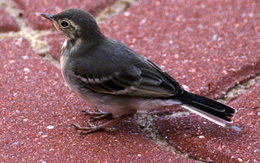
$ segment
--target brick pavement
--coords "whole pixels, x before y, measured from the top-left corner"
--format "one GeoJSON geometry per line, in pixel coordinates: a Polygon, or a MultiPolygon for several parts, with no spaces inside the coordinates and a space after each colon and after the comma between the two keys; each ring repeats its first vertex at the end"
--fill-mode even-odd
{"type": "Polygon", "coordinates": [[[0,27],[0,32],[4,32],[15,31],[15,32],[19,30],[19,27],[15,21],[8,13],[3,10],[5,9],[0,8],[0,20],[1,18],[0,27]]]}
{"type": "Polygon", "coordinates": [[[168,162],[259,162],[259,113],[260,103],[259,78],[260,68],[259,39],[260,33],[259,8],[260,4],[256,1],[217,0],[211,1],[192,0],[188,2],[179,0],[166,1],[160,0],[153,1],[145,0],[136,1],[132,0],[102,0],[92,1],[86,0],[81,3],[71,0],[44,2],[40,5],[35,1],[28,0],[24,1],[18,0],[7,1],[1,0],[0,5],[0,55],[0,91],[1,123],[0,146],[0,162],[168,162]],[[64,38],[51,27],[49,23],[39,17],[39,13],[46,12],[55,13],[71,7],[78,7],[88,11],[98,17],[108,18],[99,23],[102,30],[105,34],[116,39],[120,40],[155,62],[177,79],[187,89],[205,96],[221,100],[239,110],[234,118],[234,123],[226,128],[220,127],[197,116],[179,108],[166,108],[149,113],[139,113],[133,118],[116,125],[117,130],[112,132],[96,133],[83,137],[70,127],[71,123],[83,124],[86,119],[79,111],[92,108],[87,102],[79,98],[65,86],[58,68],[59,50],[64,38]]]}

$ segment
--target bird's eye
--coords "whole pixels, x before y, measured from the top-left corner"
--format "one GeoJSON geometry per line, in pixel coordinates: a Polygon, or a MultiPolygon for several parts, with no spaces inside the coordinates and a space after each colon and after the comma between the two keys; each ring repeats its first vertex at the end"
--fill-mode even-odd
{"type": "Polygon", "coordinates": [[[69,26],[69,22],[65,20],[62,20],[60,23],[60,25],[64,28],[68,27],[69,26]]]}

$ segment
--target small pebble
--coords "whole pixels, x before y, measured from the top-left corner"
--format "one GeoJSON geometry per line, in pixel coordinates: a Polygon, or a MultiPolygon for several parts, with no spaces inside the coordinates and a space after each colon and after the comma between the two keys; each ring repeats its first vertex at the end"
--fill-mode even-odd
{"type": "Polygon", "coordinates": [[[46,128],[50,130],[56,128],[54,126],[50,125],[46,127],[46,128]]]}
{"type": "Polygon", "coordinates": [[[212,36],[212,41],[217,41],[218,37],[218,36],[219,35],[215,34],[213,35],[212,36]]]}
{"type": "Polygon", "coordinates": [[[23,70],[26,72],[30,72],[30,69],[25,67],[23,70]]]}
{"type": "Polygon", "coordinates": [[[26,60],[29,59],[29,56],[22,56],[22,59],[26,60]]]}
{"type": "Polygon", "coordinates": [[[13,146],[14,145],[18,145],[19,143],[19,141],[16,141],[11,144],[13,146]]]}
{"type": "Polygon", "coordinates": [[[179,54],[174,54],[174,58],[178,59],[179,58],[179,54]]]}
{"type": "Polygon", "coordinates": [[[39,131],[38,134],[39,135],[43,134],[43,131],[39,131]]]}
{"type": "Polygon", "coordinates": [[[126,12],[125,11],[124,16],[129,16],[130,14],[130,12],[126,12]]]}
{"type": "Polygon", "coordinates": [[[48,135],[43,135],[40,137],[44,138],[48,137],[48,135]]]}
{"type": "Polygon", "coordinates": [[[241,131],[241,128],[237,126],[231,126],[232,129],[239,132],[241,131]]]}
{"type": "Polygon", "coordinates": [[[162,54],[163,57],[167,57],[167,54],[163,53],[165,54],[162,54]]]}

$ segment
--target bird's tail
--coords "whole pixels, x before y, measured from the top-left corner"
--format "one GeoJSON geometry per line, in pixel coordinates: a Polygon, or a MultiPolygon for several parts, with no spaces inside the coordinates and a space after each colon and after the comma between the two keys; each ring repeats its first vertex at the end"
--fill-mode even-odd
{"type": "Polygon", "coordinates": [[[183,93],[178,96],[181,97],[177,100],[179,100],[183,103],[182,104],[181,106],[205,118],[215,123],[224,127],[225,127],[226,123],[228,123],[232,122],[230,118],[231,117],[232,117],[235,112],[236,111],[232,108],[216,101],[210,99],[194,94],[184,91],[183,93]]]}

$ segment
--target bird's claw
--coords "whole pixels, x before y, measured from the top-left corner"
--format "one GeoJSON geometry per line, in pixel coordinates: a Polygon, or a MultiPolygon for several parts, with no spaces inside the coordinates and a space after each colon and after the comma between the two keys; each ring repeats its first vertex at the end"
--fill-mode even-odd
{"type": "Polygon", "coordinates": [[[75,124],[71,124],[71,126],[77,130],[83,130],[79,133],[85,135],[90,133],[104,131],[114,131],[117,129],[115,128],[110,127],[112,128],[106,128],[98,126],[93,124],[88,121],[87,120],[87,125],[88,123],[89,127],[83,127],[79,125],[75,124]]]}
{"type": "Polygon", "coordinates": [[[135,114],[135,112],[130,114],[125,114],[119,117],[113,117],[113,119],[109,121],[102,124],[96,125],[95,125],[89,122],[91,121],[89,120],[85,122],[88,124],[88,127],[83,127],[79,125],[75,124],[71,124],[71,126],[77,130],[82,130],[81,133],[82,134],[87,134],[95,132],[104,131],[114,131],[115,129],[116,128],[112,128],[110,127],[125,119],[131,117],[135,114]]]}
{"type": "Polygon", "coordinates": [[[82,130],[80,134],[84,134],[83,135],[95,132],[103,131],[106,129],[92,124],[90,127],[83,127],[79,125],[75,124],[71,124],[71,126],[77,130],[82,130]]]}
{"type": "Polygon", "coordinates": [[[113,115],[110,113],[100,111],[94,112],[87,111],[83,110],[84,111],[80,111],[86,115],[90,116],[90,119],[93,120],[98,120],[107,118],[108,119],[113,119],[113,115]]]}
{"type": "Polygon", "coordinates": [[[86,122],[88,126],[89,126],[93,128],[97,127],[97,126],[91,123],[90,120],[87,120],[86,122]]]}

